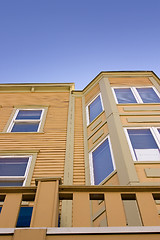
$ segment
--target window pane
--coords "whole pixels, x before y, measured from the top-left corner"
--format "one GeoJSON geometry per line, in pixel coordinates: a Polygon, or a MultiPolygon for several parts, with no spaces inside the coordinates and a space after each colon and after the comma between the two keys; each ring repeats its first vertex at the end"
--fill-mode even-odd
{"type": "Polygon", "coordinates": [[[109,144],[109,142],[107,138],[92,154],[93,158],[93,162],[94,180],[96,185],[97,185],[107,177],[114,169],[112,161],[112,159],[109,144]]]}
{"type": "Polygon", "coordinates": [[[11,131],[12,132],[37,132],[39,124],[39,122],[37,123],[28,123],[22,122],[20,123],[15,123],[11,131]]]}
{"type": "Polygon", "coordinates": [[[118,89],[114,89],[118,102],[119,103],[137,103],[137,102],[130,88],[120,88],[118,89]]]}
{"type": "Polygon", "coordinates": [[[89,114],[90,122],[92,122],[102,111],[102,106],[100,96],[98,96],[89,106],[89,114]]]}
{"type": "Polygon", "coordinates": [[[136,88],[136,90],[137,90],[139,94],[142,99],[143,103],[158,103],[160,102],[160,98],[158,96],[155,92],[153,88],[136,88]]]}
{"type": "Polygon", "coordinates": [[[28,162],[29,158],[0,158],[0,176],[24,176],[28,162]]]}
{"type": "Polygon", "coordinates": [[[21,207],[20,210],[17,223],[16,227],[30,227],[30,223],[32,214],[33,207],[21,207]]]}
{"type": "Polygon", "coordinates": [[[158,147],[154,138],[151,133],[150,129],[129,129],[128,132],[133,149],[137,160],[140,161],[160,161],[160,155],[158,147]]]}
{"type": "Polygon", "coordinates": [[[0,187],[13,186],[22,186],[23,185],[23,181],[0,181],[0,187]]]}
{"type": "Polygon", "coordinates": [[[18,115],[17,114],[16,120],[22,120],[20,119],[24,120],[22,119],[28,120],[26,119],[30,120],[35,119],[35,120],[39,120],[41,116],[42,110],[19,110],[18,115]]]}
{"type": "Polygon", "coordinates": [[[150,130],[151,129],[128,129],[128,133],[133,147],[135,149],[157,149],[158,147],[154,139],[150,130]]]}

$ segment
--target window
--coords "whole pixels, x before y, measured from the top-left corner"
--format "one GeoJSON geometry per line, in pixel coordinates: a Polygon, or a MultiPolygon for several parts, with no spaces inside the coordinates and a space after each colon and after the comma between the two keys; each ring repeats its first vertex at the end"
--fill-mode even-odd
{"type": "Polygon", "coordinates": [[[88,124],[92,122],[103,110],[103,108],[101,94],[100,94],[94,98],[87,106],[86,108],[87,114],[87,122],[88,124]]]}
{"type": "Polygon", "coordinates": [[[114,171],[115,167],[113,160],[112,152],[111,150],[109,137],[108,137],[93,150],[90,154],[90,161],[91,179],[91,184],[99,185],[97,184],[99,184],[108,176],[114,171]]]}
{"type": "Polygon", "coordinates": [[[128,88],[113,88],[113,92],[117,103],[121,104],[126,103],[160,103],[160,96],[156,89],[153,87],[132,87],[128,88]]]}
{"type": "Polygon", "coordinates": [[[31,164],[32,156],[0,156],[0,186],[24,186],[26,182],[27,177],[29,172],[29,169],[31,164]]]}
{"type": "Polygon", "coordinates": [[[17,109],[12,120],[10,125],[8,129],[8,132],[39,132],[43,116],[44,110],[45,109],[17,109]]]}
{"type": "Polygon", "coordinates": [[[125,130],[126,132],[129,144],[134,161],[160,161],[160,150],[159,152],[160,144],[160,140],[159,129],[153,127],[151,128],[141,128],[143,129],[137,128],[127,129],[125,130]]]}
{"type": "Polygon", "coordinates": [[[33,207],[21,207],[20,210],[18,218],[16,227],[18,228],[21,227],[30,227],[31,218],[33,209],[33,207]]]}

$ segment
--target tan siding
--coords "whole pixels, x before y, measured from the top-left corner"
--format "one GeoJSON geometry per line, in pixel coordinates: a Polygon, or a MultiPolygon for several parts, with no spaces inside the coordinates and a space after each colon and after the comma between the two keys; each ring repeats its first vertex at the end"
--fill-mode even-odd
{"type": "Polygon", "coordinates": [[[73,184],[77,184],[84,185],[85,183],[85,174],[84,155],[84,144],[83,127],[82,108],[82,98],[77,97],[76,99],[75,97],[75,114],[74,133],[74,157],[73,176],[73,184]]]}
{"type": "Polygon", "coordinates": [[[100,92],[99,84],[96,85],[87,93],[85,97],[85,101],[86,105],[100,92]]]}
{"type": "Polygon", "coordinates": [[[101,142],[104,138],[105,137],[107,136],[109,132],[108,131],[108,127],[106,123],[105,125],[96,132],[88,141],[88,147],[89,151],[95,147],[96,145],[97,147],[97,144],[101,142]],[[97,139],[94,143],[93,139],[97,136],[95,135],[98,135],[101,130],[103,133],[98,139],[97,137],[97,139]]]}
{"type": "Polygon", "coordinates": [[[95,124],[95,121],[94,121],[89,125],[87,129],[88,137],[98,130],[104,123],[106,121],[106,117],[105,113],[102,113],[96,120],[97,122],[100,118],[101,121],[97,126],[93,128],[93,124],[95,124]]]}
{"type": "Polygon", "coordinates": [[[135,164],[135,166],[139,180],[141,183],[146,182],[160,182],[160,178],[156,177],[152,178],[154,177],[147,177],[145,173],[145,168],[151,168],[149,169],[153,168],[160,169],[160,164],[158,163],[139,163],[135,164]]]}
{"type": "Polygon", "coordinates": [[[137,104],[130,106],[129,104],[125,104],[120,106],[118,104],[117,106],[120,114],[121,113],[125,114],[129,114],[133,113],[138,115],[141,114],[153,113],[160,114],[160,111],[156,109],[156,107],[158,108],[159,106],[154,104],[150,104],[148,105],[147,103],[147,106],[144,106],[144,104],[137,104]],[[132,107],[131,108],[133,109],[128,111],[124,109],[126,108],[126,106],[128,108],[132,107]]]}
{"type": "Polygon", "coordinates": [[[153,85],[149,79],[150,78],[144,77],[115,77],[117,78],[112,77],[114,78],[109,78],[109,79],[111,86],[121,86],[119,85],[126,86],[140,86],[153,85]]]}
{"type": "Polygon", "coordinates": [[[151,126],[159,126],[159,116],[154,116],[154,119],[158,118],[156,119],[158,120],[154,122],[153,120],[152,122],[152,116],[139,116],[135,117],[137,116],[123,116],[119,117],[121,118],[122,125],[125,126],[131,126],[129,127],[133,126],[133,127],[138,125],[138,126],[142,127],[151,126]],[[140,118],[142,122],[128,122],[128,118],[129,120],[130,118],[134,118],[136,120],[138,118],[140,118]],[[146,122],[146,117],[148,118],[148,121],[150,120],[150,122],[148,122],[146,122]],[[143,121],[144,118],[144,123],[143,121]]]}
{"type": "Polygon", "coordinates": [[[48,106],[48,110],[46,119],[44,127],[44,133],[0,133],[0,151],[4,151],[11,153],[16,150],[32,152],[34,150],[38,151],[35,167],[31,183],[31,185],[35,185],[35,178],[42,177],[48,177],[59,176],[63,178],[64,169],[65,153],[66,142],[67,126],[68,113],[69,93],[2,93],[0,96],[0,100],[2,108],[0,108],[1,117],[0,122],[0,131],[4,131],[3,130],[13,110],[13,106],[18,105],[43,105],[48,106]]]}

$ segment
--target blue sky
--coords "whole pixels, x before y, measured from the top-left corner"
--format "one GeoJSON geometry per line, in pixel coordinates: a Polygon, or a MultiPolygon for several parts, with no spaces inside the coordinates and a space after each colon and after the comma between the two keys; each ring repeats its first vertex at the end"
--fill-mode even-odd
{"type": "Polygon", "coordinates": [[[44,82],[75,82],[76,89],[82,89],[101,71],[152,70],[160,77],[160,0],[0,0],[0,83],[28,83],[33,82],[37,83],[44,82]]]}

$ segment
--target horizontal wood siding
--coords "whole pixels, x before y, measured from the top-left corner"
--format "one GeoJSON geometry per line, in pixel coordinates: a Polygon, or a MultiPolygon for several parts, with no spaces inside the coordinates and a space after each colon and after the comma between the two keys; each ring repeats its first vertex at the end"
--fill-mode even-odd
{"type": "Polygon", "coordinates": [[[120,85],[125,86],[140,86],[153,85],[149,79],[148,77],[111,77],[113,78],[109,77],[109,81],[112,87],[113,86],[122,86],[120,85]]]}
{"type": "Polygon", "coordinates": [[[59,176],[63,178],[64,169],[65,153],[66,144],[67,124],[68,115],[69,93],[57,93],[4,93],[0,94],[0,101],[1,105],[0,112],[1,116],[0,121],[0,152],[5,152],[12,153],[12,151],[16,151],[31,152],[35,150],[38,151],[35,167],[31,183],[31,185],[35,185],[35,178],[42,177],[48,177],[59,176]],[[41,105],[48,106],[48,109],[45,124],[43,129],[44,133],[2,133],[2,132],[10,117],[13,110],[13,106],[17,105],[41,105]]]}
{"type": "Polygon", "coordinates": [[[85,99],[86,106],[100,91],[99,84],[97,84],[86,94],[85,99]]]}
{"type": "Polygon", "coordinates": [[[84,154],[84,143],[83,128],[82,103],[82,98],[80,97],[76,97],[75,100],[75,114],[74,133],[74,158],[73,177],[73,184],[77,184],[84,185],[85,183],[85,173],[84,154]]]}

